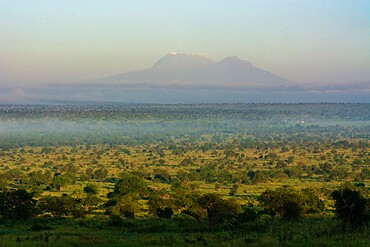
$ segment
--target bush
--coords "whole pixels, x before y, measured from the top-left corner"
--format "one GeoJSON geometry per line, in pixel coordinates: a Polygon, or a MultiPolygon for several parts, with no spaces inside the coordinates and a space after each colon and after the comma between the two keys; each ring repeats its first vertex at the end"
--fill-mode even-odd
{"type": "Polygon", "coordinates": [[[122,218],[118,215],[110,215],[108,225],[110,226],[114,226],[118,227],[123,226],[123,222],[124,223],[122,218]]]}
{"type": "Polygon", "coordinates": [[[298,200],[297,201],[293,199],[294,200],[286,200],[283,204],[283,214],[284,218],[291,219],[296,219],[301,218],[303,211],[302,203],[298,200]]]}
{"type": "Polygon", "coordinates": [[[259,217],[258,211],[254,207],[250,206],[248,207],[244,207],[242,212],[238,214],[237,218],[237,222],[240,223],[256,221],[259,217]]]}
{"type": "Polygon", "coordinates": [[[49,225],[45,225],[44,223],[37,223],[39,222],[36,223],[32,225],[31,224],[30,230],[35,231],[48,231],[52,229],[49,225]]]}
{"type": "Polygon", "coordinates": [[[158,217],[158,218],[162,218],[169,219],[172,217],[173,213],[173,212],[172,208],[168,207],[163,208],[165,209],[158,208],[156,212],[158,217]]]}
{"type": "Polygon", "coordinates": [[[93,195],[97,195],[99,191],[99,189],[97,185],[95,184],[90,184],[86,185],[83,189],[85,193],[93,195]]]}

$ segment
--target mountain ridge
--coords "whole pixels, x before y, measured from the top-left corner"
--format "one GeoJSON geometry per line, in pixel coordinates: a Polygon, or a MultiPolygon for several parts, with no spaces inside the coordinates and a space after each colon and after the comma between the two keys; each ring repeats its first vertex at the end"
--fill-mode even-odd
{"type": "Polygon", "coordinates": [[[221,85],[228,86],[239,86],[243,87],[254,86],[268,86],[266,85],[277,86],[291,84],[291,81],[270,72],[254,66],[251,62],[241,59],[236,56],[227,57],[218,62],[200,53],[183,53],[171,52],[166,55],[155,62],[151,67],[147,69],[123,73],[101,79],[98,81],[102,83],[127,84],[135,84],[156,85],[192,85],[197,86],[202,85],[217,86],[221,85]]]}

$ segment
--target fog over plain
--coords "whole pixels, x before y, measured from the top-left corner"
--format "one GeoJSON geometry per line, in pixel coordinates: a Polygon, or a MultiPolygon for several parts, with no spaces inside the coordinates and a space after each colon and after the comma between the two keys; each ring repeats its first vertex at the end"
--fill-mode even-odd
{"type": "Polygon", "coordinates": [[[0,0],[0,103],[43,103],[73,101],[176,103],[223,102],[370,102],[370,28],[370,2],[357,0],[351,1],[188,1],[101,1],[97,0],[89,1],[10,1],[0,0]],[[262,88],[254,85],[231,87],[225,84],[214,86],[211,82],[158,84],[150,83],[113,84],[99,79],[128,72],[148,69],[170,51],[185,53],[199,52],[218,62],[227,57],[236,56],[251,63],[255,66],[292,82],[293,86],[283,87],[272,83],[262,88]]]}

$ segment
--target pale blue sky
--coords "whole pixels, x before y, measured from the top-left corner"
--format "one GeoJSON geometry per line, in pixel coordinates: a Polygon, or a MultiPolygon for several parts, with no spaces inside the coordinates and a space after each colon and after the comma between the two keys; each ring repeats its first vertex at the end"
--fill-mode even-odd
{"type": "Polygon", "coordinates": [[[150,67],[158,59],[170,51],[187,52],[200,52],[214,59],[219,60],[227,56],[236,55],[258,66],[288,79],[302,83],[341,83],[370,80],[370,1],[350,0],[310,0],[253,0],[188,0],[184,1],[166,0],[140,0],[130,1],[94,0],[0,0],[0,85],[65,82],[70,83],[87,81],[118,73],[150,67]]]}

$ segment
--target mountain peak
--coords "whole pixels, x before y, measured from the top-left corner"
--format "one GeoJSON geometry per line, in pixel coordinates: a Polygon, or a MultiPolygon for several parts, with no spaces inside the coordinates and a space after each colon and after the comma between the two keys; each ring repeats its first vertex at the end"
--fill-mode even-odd
{"type": "Polygon", "coordinates": [[[225,59],[230,60],[237,60],[241,61],[241,59],[237,56],[228,56],[230,57],[226,57],[225,59]]]}
{"type": "Polygon", "coordinates": [[[168,53],[167,56],[191,56],[204,57],[210,59],[205,55],[197,52],[189,53],[181,53],[174,51],[172,51],[168,53]]]}
{"type": "Polygon", "coordinates": [[[248,61],[240,59],[239,57],[235,56],[229,56],[231,57],[226,57],[226,58],[219,62],[219,64],[224,65],[231,65],[229,66],[241,65],[249,67],[253,67],[252,63],[248,61]]]}
{"type": "Polygon", "coordinates": [[[154,64],[152,68],[159,69],[164,69],[162,68],[171,69],[189,69],[198,68],[210,65],[215,63],[215,61],[202,54],[198,53],[185,53],[169,52],[168,54],[160,59],[154,64]]]}

